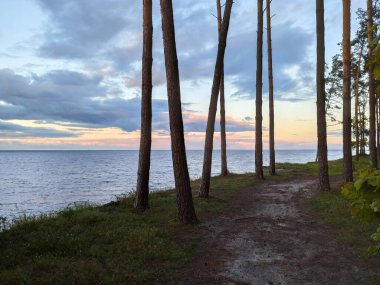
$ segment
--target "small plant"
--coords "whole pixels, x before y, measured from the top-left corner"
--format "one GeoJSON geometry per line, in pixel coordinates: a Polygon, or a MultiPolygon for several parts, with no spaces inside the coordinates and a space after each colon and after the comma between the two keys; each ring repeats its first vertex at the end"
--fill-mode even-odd
{"type": "MultiPolygon", "coordinates": [[[[358,217],[362,220],[369,222],[379,218],[380,214],[380,170],[373,170],[369,168],[365,168],[358,171],[357,175],[358,177],[356,181],[345,184],[340,191],[351,203],[350,207],[352,215],[358,217]]],[[[371,237],[377,244],[374,246],[369,248],[369,252],[376,254],[380,254],[380,226],[371,237]]]]}
{"type": "Polygon", "coordinates": [[[0,216],[0,231],[2,231],[6,229],[8,225],[8,222],[6,217],[2,216],[0,216]]]}

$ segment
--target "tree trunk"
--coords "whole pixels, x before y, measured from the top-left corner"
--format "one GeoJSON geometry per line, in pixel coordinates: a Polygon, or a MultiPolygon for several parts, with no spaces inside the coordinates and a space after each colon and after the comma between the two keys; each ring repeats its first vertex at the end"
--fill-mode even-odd
{"type": "MultiPolygon", "coordinates": [[[[376,120],[375,116],[376,104],[375,83],[373,73],[373,65],[370,65],[368,70],[369,82],[369,147],[371,163],[372,168],[377,169],[378,167],[377,155],[376,146],[376,120]]],[[[372,0],[367,0],[368,37],[368,43],[371,43],[373,41],[374,37],[373,31],[369,30],[373,28],[373,9],[372,0]]],[[[368,49],[368,58],[372,58],[373,47],[369,46],[368,49]]]]}
{"type": "MultiPolygon", "coordinates": [[[[220,131],[221,139],[221,175],[223,176],[227,176],[228,174],[227,160],[226,137],[225,111],[225,99],[224,76],[224,67],[223,65],[220,87],[220,123],[221,133],[220,131]]],[[[216,0],[217,5],[217,9],[218,27],[218,33],[220,39],[220,35],[222,26],[222,13],[221,4],[220,0],[216,0]]]]}
{"type": "Polygon", "coordinates": [[[324,15],[324,0],[316,0],[316,15],[317,53],[317,70],[316,74],[317,92],[317,118],[318,140],[318,159],[319,181],[319,190],[330,190],[330,187],[328,171],[328,160],[327,139],[326,122],[325,99],[325,78],[324,74],[325,70],[325,38],[324,15]]]}
{"type": "Polygon", "coordinates": [[[358,117],[359,123],[359,132],[360,136],[359,143],[359,155],[361,156],[363,153],[362,154],[363,137],[363,130],[362,115],[362,111],[361,111],[362,109],[360,103],[358,106],[358,113],[359,119],[358,117]]]}
{"type": "Polygon", "coordinates": [[[359,143],[360,139],[359,126],[359,112],[358,114],[359,106],[359,83],[361,72],[361,61],[363,50],[364,45],[361,45],[359,55],[356,73],[355,92],[355,116],[356,144],[356,160],[359,160],[359,143]]]}
{"type": "MultiPolygon", "coordinates": [[[[376,107],[377,113],[377,155],[379,161],[380,153],[380,106],[379,102],[380,104],[379,98],[377,98],[377,109],[376,107]]],[[[378,96],[377,94],[376,98],[378,96]]]]}
{"type": "Polygon", "coordinates": [[[152,108],[152,64],[153,60],[152,56],[153,38],[152,11],[152,0],[143,0],[143,45],[142,68],[142,83],[141,118],[141,132],[140,143],[139,162],[137,178],[136,193],[135,208],[141,210],[145,210],[149,208],[149,177],[150,165],[151,143],[152,108]]]}
{"type": "Polygon", "coordinates": [[[262,127],[262,123],[263,119],[262,114],[262,86],[263,52],[263,0],[257,0],[257,15],[258,19],[257,30],[257,58],[256,81],[256,114],[255,121],[256,119],[255,132],[255,175],[257,179],[264,179],[263,168],[263,158],[262,127]]]}
{"type": "Polygon", "coordinates": [[[350,10],[351,6],[351,0],[343,0],[343,164],[344,178],[345,182],[353,181],[352,162],[352,156],[351,133],[351,44],[350,40],[351,22],[351,14],[350,10]]]}
{"type": "Polygon", "coordinates": [[[221,77],[220,96],[220,118],[221,138],[221,175],[223,176],[227,176],[228,174],[227,159],[227,151],[226,130],[225,109],[225,99],[224,76],[224,72],[223,72],[221,77]]]}
{"type": "Polygon", "coordinates": [[[184,135],[181,101],[179,73],[176,47],[175,32],[173,14],[172,0],[160,0],[161,8],[163,39],[167,84],[171,138],[172,156],[174,172],[177,201],[178,215],[180,222],[187,224],[193,224],[197,222],[192,196],[190,181],[187,163],[184,135]]]}
{"type": "Polygon", "coordinates": [[[269,170],[271,176],[276,174],[275,167],[275,148],[274,143],[275,145],[274,138],[274,96],[273,71],[272,56],[272,52],[271,17],[271,0],[266,0],[266,5],[267,27],[267,35],[268,57],[268,70],[269,92],[269,139],[270,161],[270,166],[269,170]]]}
{"type": "Polygon", "coordinates": [[[211,173],[214,131],[219,91],[221,82],[223,68],[224,56],[225,52],[230,19],[233,1],[231,0],[227,0],[226,3],[221,31],[219,39],[218,50],[215,68],[209,108],[205,142],[204,160],[203,163],[202,179],[199,194],[200,197],[208,198],[210,185],[211,173]]]}
{"type": "Polygon", "coordinates": [[[379,100],[376,95],[376,99],[376,117],[376,144],[377,158],[379,161],[379,154],[380,156],[379,150],[380,152],[380,127],[379,106],[379,100]]]}
{"type": "Polygon", "coordinates": [[[363,110],[365,110],[365,106],[362,106],[361,111],[359,105],[360,122],[361,126],[361,136],[360,153],[361,155],[365,155],[365,115],[363,110]]]}

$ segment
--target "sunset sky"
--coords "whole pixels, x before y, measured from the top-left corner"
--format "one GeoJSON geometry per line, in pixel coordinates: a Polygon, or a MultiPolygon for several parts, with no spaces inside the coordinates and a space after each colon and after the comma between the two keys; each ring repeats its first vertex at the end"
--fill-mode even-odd
{"type": "MultiPolygon", "coordinates": [[[[0,4],[1,15],[0,20],[0,150],[37,149],[137,149],[139,145],[142,26],[142,0],[2,0],[0,4]]],[[[274,73],[275,95],[276,145],[277,149],[310,149],[316,147],[315,66],[315,0],[272,1],[274,73]]],[[[217,47],[217,26],[215,1],[205,0],[173,0],[187,149],[202,149],[217,47]]],[[[228,149],[254,149],[254,140],[256,49],[256,1],[237,0],[233,7],[225,61],[226,87],[227,139],[228,149]]],[[[153,149],[170,149],[170,140],[166,87],[159,1],[154,1],[153,134],[153,149]]],[[[327,0],[326,5],[326,59],[328,63],[333,55],[339,52],[338,44],[342,33],[342,0],[327,0]]],[[[264,148],[268,147],[268,119],[266,45],[264,43],[264,148]]],[[[340,126],[329,128],[329,148],[341,148],[340,126]]],[[[359,7],[365,8],[364,0],[352,0],[353,34],[357,27],[355,12],[359,7]]],[[[219,133],[216,133],[215,148],[219,148],[219,133]]]]}

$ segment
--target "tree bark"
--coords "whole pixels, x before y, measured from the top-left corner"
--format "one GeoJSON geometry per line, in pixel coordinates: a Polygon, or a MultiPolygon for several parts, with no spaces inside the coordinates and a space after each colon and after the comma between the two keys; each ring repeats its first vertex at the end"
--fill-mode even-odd
{"type": "Polygon", "coordinates": [[[360,107],[360,104],[359,107],[359,115],[360,119],[361,135],[360,151],[360,155],[365,155],[365,144],[366,146],[365,139],[365,113],[364,115],[365,106],[360,107]]]}
{"type": "MultiPolygon", "coordinates": [[[[221,175],[223,176],[227,176],[228,174],[227,159],[227,151],[226,134],[225,111],[225,99],[224,76],[224,66],[223,64],[222,71],[220,87],[220,122],[221,134],[220,132],[221,138],[221,175]]],[[[218,29],[218,37],[220,38],[221,31],[222,25],[222,20],[223,22],[222,15],[221,2],[220,0],[216,0],[217,6],[218,29]]]]}
{"type": "MultiPolygon", "coordinates": [[[[373,73],[373,65],[370,65],[368,70],[369,82],[369,147],[371,163],[372,168],[377,169],[378,167],[377,155],[376,146],[376,104],[375,83],[373,73]]],[[[373,24],[373,5],[372,0],[367,0],[367,15],[368,23],[367,21],[368,31],[368,43],[371,43],[373,41],[374,37],[373,31],[371,31],[373,24]]],[[[372,58],[373,47],[369,46],[368,49],[368,58],[372,58]]]]}
{"type": "Polygon", "coordinates": [[[377,99],[377,106],[376,110],[377,114],[377,158],[379,161],[380,153],[380,102],[378,96],[379,96],[378,94],[376,95],[377,99]]]}
{"type": "Polygon", "coordinates": [[[262,150],[263,152],[262,133],[262,123],[263,119],[262,114],[262,76],[263,54],[263,0],[257,0],[257,17],[258,21],[257,28],[257,58],[256,81],[256,101],[255,134],[255,175],[257,179],[264,179],[263,168],[263,157],[262,150]]]}
{"type": "Polygon", "coordinates": [[[153,60],[152,56],[153,38],[152,11],[152,0],[143,0],[143,45],[142,68],[142,83],[141,118],[141,130],[140,145],[136,192],[135,208],[141,210],[145,210],[149,208],[149,176],[150,166],[151,144],[152,107],[152,64],[153,60]]]}
{"type": "Polygon", "coordinates": [[[163,39],[167,84],[171,138],[172,156],[176,190],[178,215],[180,222],[187,224],[193,224],[197,222],[193,201],[187,162],[184,135],[181,101],[179,73],[176,47],[175,32],[173,14],[172,0],[160,0],[161,8],[163,39]]]}
{"type": "Polygon", "coordinates": [[[328,161],[327,138],[326,124],[325,95],[325,74],[324,76],[325,68],[325,38],[324,15],[324,0],[316,0],[316,15],[317,53],[317,70],[316,74],[317,92],[317,118],[318,140],[318,159],[319,181],[319,190],[330,190],[330,187],[328,171],[328,161]]]}
{"type": "Polygon", "coordinates": [[[352,158],[351,129],[351,43],[350,39],[351,25],[351,0],[343,0],[343,169],[344,173],[343,173],[345,182],[353,181],[352,158]]]}
{"type": "Polygon", "coordinates": [[[204,157],[203,164],[202,179],[199,193],[199,197],[208,198],[210,185],[212,163],[213,141],[215,121],[216,114],[217,108],[218,98],[222,75],[225,51],[226,47],[227,37],[233,1],[231,0],[227,0],[224,13],[222,26],[219,40],[217,58],[214,72],[214,76],[211,94],[208,117],[206,133],[204,157]]]}
{"type": "Polygon", "coordinates": [[[270,175],[276,175],[275,166],[275,152],[274,129],[274,94],[273,73],[272,50],[272,35],[271,30],[272,32],[271,23],[271,0],[266,0],[266,6],[267,28],[267,35],[268,57],[268,70],[269,92],[269,141],[270,161],[270,165],[269,169],[270,175]]]}
{"type": "Polygon", "coordinates": [[[356,144],[356,160],[359,160],[359,143],[360,139],[359,126],[359,112],[358,114],[359,108],[359,83],[361,72],[361,62],[363,50],[364,45],[361,45],[359,55],[356,73],[355,92],[355,116],[356,144]]]}

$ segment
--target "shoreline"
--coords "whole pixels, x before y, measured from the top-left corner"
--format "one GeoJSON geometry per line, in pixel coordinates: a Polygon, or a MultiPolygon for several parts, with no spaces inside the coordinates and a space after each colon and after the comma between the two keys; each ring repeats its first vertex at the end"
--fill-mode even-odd
{"type": "MultiPolygon", "coordinates": [[[[107,284],[121,284],[176,283],[181,279],[183,270],[196,256],[205,241],[204,226],[223,214],[231,205],[238,193],[245,189],[254,189],[267,182],[277,185],[298,177],[316,179],[316,163],[306,164],[278,164],[279,175],[271,177],[267,175],[266,182],[256,180],[252,174],[230,175],[226,177],[216,176],[211,179],[211,196],[208,200],[194,196],[194,205],[201,224],[193,226],[177,223],[176,194],[173,189],[150,194],[150,209],[144,212],[138,212],[133,207],[133,196],[125,197],[120,200],[93,207],[83,207],[67,209],[49,217],[44,216],[17,222],[7,230],[0,233],[0,285],[26,284],[95,284],[100,281],[107,284]]],[[[334,177],[341,173],[341,160],[330,161],[330,171],[334,177]]],[[[193,195],[199,185],[199,181],[192,181],[193,195]]],[[[364,164],[369,161],[365,157],[358,164],[364,164]]],[[[333,208],[335,204],[331,203],[329,207],[333,208]]]]}
{"type": "MultiPolygon", "coordinates": [[[[0,215],[6,217],[8,221],[17,220],[25,216],[38,216],[46,214],[54,214],[69,207],[74,207],[78,204],[97,206],[108,203],[120,196],[128,195],[136,188],[132,184],[136,182],[134,167],[123,176],[124,170],[124,166],[121,171],[119,164],[114,176],[110,173],[101,178],[82,183],[84,177],[89,180],[92,169],[90,168],[82,172],[79,164],[71,171],[66,167],[52,174],[39,170],[45,166],[41,166],[33,172],[26,174],[22,177],[26,182],[19,185],[11,182],[6,183],[3,187],[6,194],[2,198],[13,203],[4,204],[3,211],[8,213],[0,215]],[[62,184],[60,175],[65,178],[64,187],[61,189],[62,184]],[[36,177],[43,177],[37,180],[30,175],[36,175],[36,177]],[[27,199],[20,199],[16,197],[23,197],[27,195],[27,199]],[[14,191],[8,191],[5,189],[17,189],[14,191]],[[59,202],[67,200],[66,204],[59,202]],[[71,193],[75,198],[71,199],[71,193]],[[94,194],[92,199],[89,195],[94,194]],[[129,186],[124,188],[123,184],[129,186]]],[[[151,174],[153,182],[150,193],[173,189],[174,185],[173,177],[169,174],[167,178],[157,174],[160,168],[154,167],[151,174]]],[[[231,165],[231,173],[241,174],[253,172],[253,163],[249,163],[245,161],[240,167],[238,163],[231,165]],[[241,168],[250,166],[246,171],[242,171],[241,168]]],[[[196,180],[200,179],[201,173],[201,169],[190,167],[192,180],[196,180]]],[[[216,172],[217,162],[214,167],[214,176],[219,176],[216,172]]],[[[98,176],[102,175],[98,170],[94,175],[98,176]]],[[[10,174],[4,174],[10,180],[10,174]]],[[[170,167],[170,171],[172,171],[171,164],[167,163],[170,167]]],[[[55,159],[48,163],[55,163],[55,159]]],[[[16,181],[20,181],[17,177],[15,177],[16,181]]],[[[279,165],[284,164],[288,163],[279,163],[279,165]]]]}

